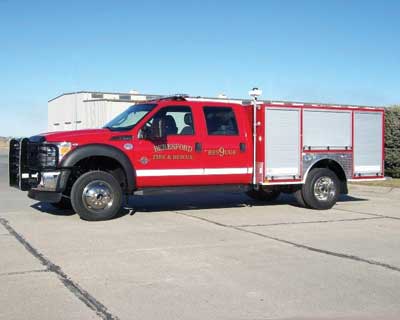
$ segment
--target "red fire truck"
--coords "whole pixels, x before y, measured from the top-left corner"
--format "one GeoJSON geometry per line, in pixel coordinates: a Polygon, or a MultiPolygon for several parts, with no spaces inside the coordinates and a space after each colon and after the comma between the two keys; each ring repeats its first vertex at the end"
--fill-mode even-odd
{"type": "Polygon", "coordinates": [[[358,106],[328,105],[286,102],[258,101],[259,89],[252,89],[253,101],[247,105],[176,95],[132,106],[100,129],[46,133],[28,138],[12,139],[10,143],[9,164],[10,185],[29,192],[28,196],[39,201],[49,202],[60,208],[71,206],[84,220],[107,220],[117,215],[123,204],[123,199],[137,191],[158,188],[233,185],[245,186],[249,196],[258,200],[273,201],[283,192],[294,194],[300,205],[314,209],[329,209],[335,204],[340,194],[347,194],[347,181],[384,179],[384,109],[358,106]]]}

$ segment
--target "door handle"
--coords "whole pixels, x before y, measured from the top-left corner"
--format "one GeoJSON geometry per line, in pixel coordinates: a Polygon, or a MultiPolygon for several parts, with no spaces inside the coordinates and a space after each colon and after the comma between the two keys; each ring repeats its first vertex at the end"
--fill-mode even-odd
{"type": "Polygon", "coordinates": [[[198,142],[196,142],[195,145],[195,151],[197,152],[201,152],[202,150],[202,144],[198,142]]]}
{"type": "Polygon", "coordinates": [[[241,143],[239,144],[240,152],[245,152],[246,150],[246,144],[245,143],[241,143]]]}

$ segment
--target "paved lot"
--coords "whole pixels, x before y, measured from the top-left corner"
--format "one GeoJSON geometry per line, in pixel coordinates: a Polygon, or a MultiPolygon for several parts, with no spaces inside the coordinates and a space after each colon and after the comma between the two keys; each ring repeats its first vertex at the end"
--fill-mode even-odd
{"type": "Polygon", "coordinates": [[[287,196],[270,205],[263,205],[252,201],[240,193],[224,194],[220,192],[212,193],[170,194],[162,196],[132,197],[130,203],[133,210],[120,218],[108,222],[92,223],[81,221],[77,215],[57,211],[28,199],[24,193],[8,188],[6,158],[3,154],[0,159],[0,319],[279,319],[399,319],[400,313],[400,192],[382,188],[352,187],[352,197],[345,197],[333,210],[318,212],[296,207],[293,198],[287,196]]]}

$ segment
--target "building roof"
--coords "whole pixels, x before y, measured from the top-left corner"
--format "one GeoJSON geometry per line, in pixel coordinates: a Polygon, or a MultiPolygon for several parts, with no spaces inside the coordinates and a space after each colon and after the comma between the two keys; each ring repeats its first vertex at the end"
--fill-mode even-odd
{"type": "MultiPolygon", "coordinates": [[[[63,96],[68,95],[85,93],[94,94],[113,95],[137,97],[142,97],[142,99],[133,99],[129,100],[123,99],[117,99],[106,97],[101,98],[85,99],[84,102],[91,101],[101,101],[124,102],[141,102],[146,101],[155,100],[166,97],[166,95],[154,94],[137,93],[117,92],[93,91],[77,91],[73,92],[63,93],[49,100],[48,102],[55,100],[63,96]]],[[[305,105],[317,107],[334,107],[371,108],[384,108],[380,106],[361,105],[341,104],[331,103],[309,102],[294,101],[272,100],[263,100],[261,99],[257,101],[261,103],[272,104],[279,106],[280,105],[294,105],[292,106],[301,105],[305,105]]],[[[224,102],[224,101],[228,102],[232,101],[237,103],[248,104],[252,103],[250,98],[241,99],[237,98],[227,98],[212,97],[190,96],[189,98],[193,99],[197,99],[206,101],[210,101],[215,100],[224,102]]]]}
{"type": "Polygon", "coordinates": [[[95,91],[78,91],[74,92],[69,92],[60,94],[53,98],[47,101],[50,102],[59,98],[66,95],[81,94],[81,93],[98,94],[122,95],[139,96],[143,96],[151,98],[153,97],[155,98],[159,97],[163,97],[163,95],[152,94],[134,93],[129,93],[123,92],[125,93],[119,92],[113,92],[95,91]]]}

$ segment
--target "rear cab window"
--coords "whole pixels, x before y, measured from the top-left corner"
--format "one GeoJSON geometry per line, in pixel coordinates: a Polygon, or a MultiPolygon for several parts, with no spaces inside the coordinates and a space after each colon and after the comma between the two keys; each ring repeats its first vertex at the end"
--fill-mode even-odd
{"type": "Polygon", "coordinates": [[[238,136],[239,132],[236,118],[235,113],[232,107],[206,106],[204,106],[203,109],[204,114],[207,128],[208,135],[213,136],[238,136]]]}

